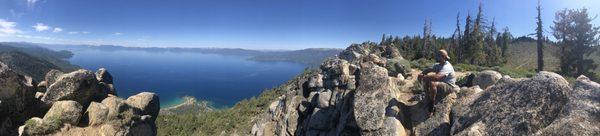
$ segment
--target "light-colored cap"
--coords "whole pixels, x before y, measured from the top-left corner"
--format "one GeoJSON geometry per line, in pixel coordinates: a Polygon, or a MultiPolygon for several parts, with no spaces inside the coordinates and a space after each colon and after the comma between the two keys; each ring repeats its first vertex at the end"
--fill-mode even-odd
{"type": "Polygon", "coordinates": [[[439,51],[440,55],[441,55],[447,59],[451,59],[450,58],[446,50],[442,49],[440,50],[439,51]]]}

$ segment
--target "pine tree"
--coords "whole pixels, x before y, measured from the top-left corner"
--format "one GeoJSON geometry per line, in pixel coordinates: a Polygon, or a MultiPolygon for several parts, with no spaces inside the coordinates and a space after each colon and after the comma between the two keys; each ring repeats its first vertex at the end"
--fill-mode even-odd
{"type": "Polygon", "coordinates": [[[486,55],[484,52],[483,43],[484,45],[484,38],[481,30],[483,21],[482,4],[480,3],[478,10],[478,12],[473,29],[473,30],[470,37],[471,42],[470,42],[472,47],[470,47],[471,52],[470,63],[470,64],[481,65],[486,59],[486,55]]]}
{"type": "Polygon", "coordinates": [[[385,45],[386,38],[386,34],[384,33],[381,40],[380,45],[385,45]]]}
{"type": "Polygon", "coordinates": [[[431,21],[427,19],[426,19],[424,24],[423,33],[423,45],[422,56],[424,56],[426,58],[431,59],[431,57],[430,57],[432,52],[431,51],[433,47],[432,45],[431,28],[431,21]]]}
{"type": "Polygon", "coordinates": [[[537,10],[538,14],[537,19],[537,26],[536,30],[537,40],[537,68],[537,72],[542,71],[544,70],[543,51],[544,42],[543,29],[541,15],[541,10],[540,1],[538,0],[537,10]]]}
{"type": "Polygon", "coordinates": [[[470,14],[468,14],[466,18],[465,29],[463,35],[463,41],[459,47],[460,52],[459,57],[460,62],[465,63],[469,63],[470,61],[470,59],[468,58],[472,57],[471,50],[471,44],[472,40],[471,35],[471,24],[472,22],[470,14]]]}
{"type": "Polygon", "coordinates": [[[384,45],[391,45],[393,42],[393,36],[389,35],[391,36],[387,37],[388,38],[384,41],[386,41],[384,45]]]}
{"type": "Polygon", "coordinates": [[[600,34],[600,27],[593,26],[591,22],[593,18],[590,18],[586,8],[578,10],[567,10],[567,9],[557,12],[554,23],[553,30],[554,37],[558,40],[558,44],[561,48],[560,52],[561,54],[559,58],[561,63],[560,70],[562,74],[574,77],[581,75],[585,75],[592,78],[592,79],[597,78],[591,70],[595,69],[597,65],[590,59],[583,57],[595,51],[593,47],[599,44],[600,37],[597,36],[600,34]]]}
{"type": "Polygon", "coordinates": [[[509,31],[509,28],[507,27],[503,29],[505,30],[504,31],[501,36],[501,41],[502,41],[500,45],[501,46],[501,50],[502,54],[501,52],[503,58],[506,58],[508,54],[508,44],[511,42],[512,36],[509,31]]]}
{"type": "Polygon", "coordinates": [[[461,54],[462,50],[459,48],[461,44],[462,37],[462,33],[460,27],[460,20],[459,22],[460,17],[460,13],[458,13],[456,19],[456,28],[451,39],[452,39],[452,41],[451,45],[446,49],[453,54],[452,57],[456,58],[456,59],[452,61],[460,62],[460,60],[455,60],[461,58],[457,56],[460,54],[461,54]]]}
{"type": "Polygon", "coordinates": [[[485,44],[484,48],[487,55],[487,61],[485,64],[488,66],[495,66],[501,64],[500,51],[497,45],[495,40],[494,37],[497,32],[496,33],[495,23],[495,19],[494,19],[491,24],[490,29],[486,35],[485,40],[485,44]]]}

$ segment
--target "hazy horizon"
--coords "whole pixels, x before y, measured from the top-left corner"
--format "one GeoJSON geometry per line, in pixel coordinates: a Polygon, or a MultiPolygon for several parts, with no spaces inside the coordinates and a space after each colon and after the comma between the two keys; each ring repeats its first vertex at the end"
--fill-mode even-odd
{"type": "MultiPolygon", "coordinates": [[[[476,15],[479,0],[448,1],[450,0],[370,1],[353,0],[349,1],[273,1],[269,0],[251,1],[237,1],[233,0],[217,1],[130,1],[108,0],[103,1],[69,0],[62,1],[48,0],[1,0],[0,5],[0,41],[11,42],[27,42],[57,44],[117,45],[132,47],[172,47],[231,48],[281,50],[312,48],[344,48],[352,43],[360,43],[364,41],[379,41],[382,34],[403,36],[408,35],[421,35],[424,19],[432,19],[434,35],[449,36],[454,30],[456,23],[456,15],[460,12],[460,21],[463,25],[466,14],[476,15]]],[[[537,0],[522,1],[512,0],[505,1],[482,1],[485,16],[490,23],[494,18],[498,29],[508,27],[515,37],[534,33],[537,0]]],[[[542,0],[542,17],[544,21],[545,34],[552,38],[550,28],[556,11],[567,8],[580,8],[587,7],[591,16],[598,16],[600,1],[588,0],[542,0]]],[[[600,24],[597,18],[593,23],[600,24]]]]}

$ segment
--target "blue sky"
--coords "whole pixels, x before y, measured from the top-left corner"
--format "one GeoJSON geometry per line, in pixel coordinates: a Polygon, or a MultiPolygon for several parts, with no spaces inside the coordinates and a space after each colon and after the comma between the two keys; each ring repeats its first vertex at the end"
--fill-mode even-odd
{"type": "MultiPolygon", "coordinates": [[[[212,47],[262,49],[295,49],[321,47],[330,48],[343,48],[352,43],[358,43],[369,40],[378,42],[383,33],[395,35],[417,35],[422,33],[422,28],[425,18],[431,19],[433,23],[433,32],[438,35],[447,36],[453,32],[457,13],[461,13],[461,24],[467,13],[475,14],[479,0],[0,0],[0,41],[18,41],[67,44],[109,44],[129,46],[174,47],[212,47]]],[[[484,14],[490,22],[494,17],[499,28],[508,27],[517,36],[533,33],[535,26],[535,10],[536,0],[483,0],[484,14]]],[[[550,26],[556,11],[566,8],[578,8],[587,7],[592,16],[600,14],[600,0],[542,0],[543,12],[547,35],[551,34],[550,26]]],[[[593,24],[600,25],[600,21],[596,19],[593,24]]]]}

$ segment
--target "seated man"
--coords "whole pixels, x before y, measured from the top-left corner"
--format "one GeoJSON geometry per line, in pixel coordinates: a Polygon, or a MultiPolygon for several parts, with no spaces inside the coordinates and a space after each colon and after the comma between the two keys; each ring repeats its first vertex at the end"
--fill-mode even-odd
{"type": "Polygon", "coordinates": [[[435,56],[436,63],[433,67],[423,70],[423,72],[418,75],[418,80],[424,82],[424,89],[430,102],[429,112],[429,116],[433,115],[436,95],[439,88],[444,90],[440,91],[450,92],[454,87],[458,87],[455,85],[456,79],[454,76],[454,69],[452,65],[448,60],[450,59],[446,51],[442,49],[437,52],[435,56]]]}

